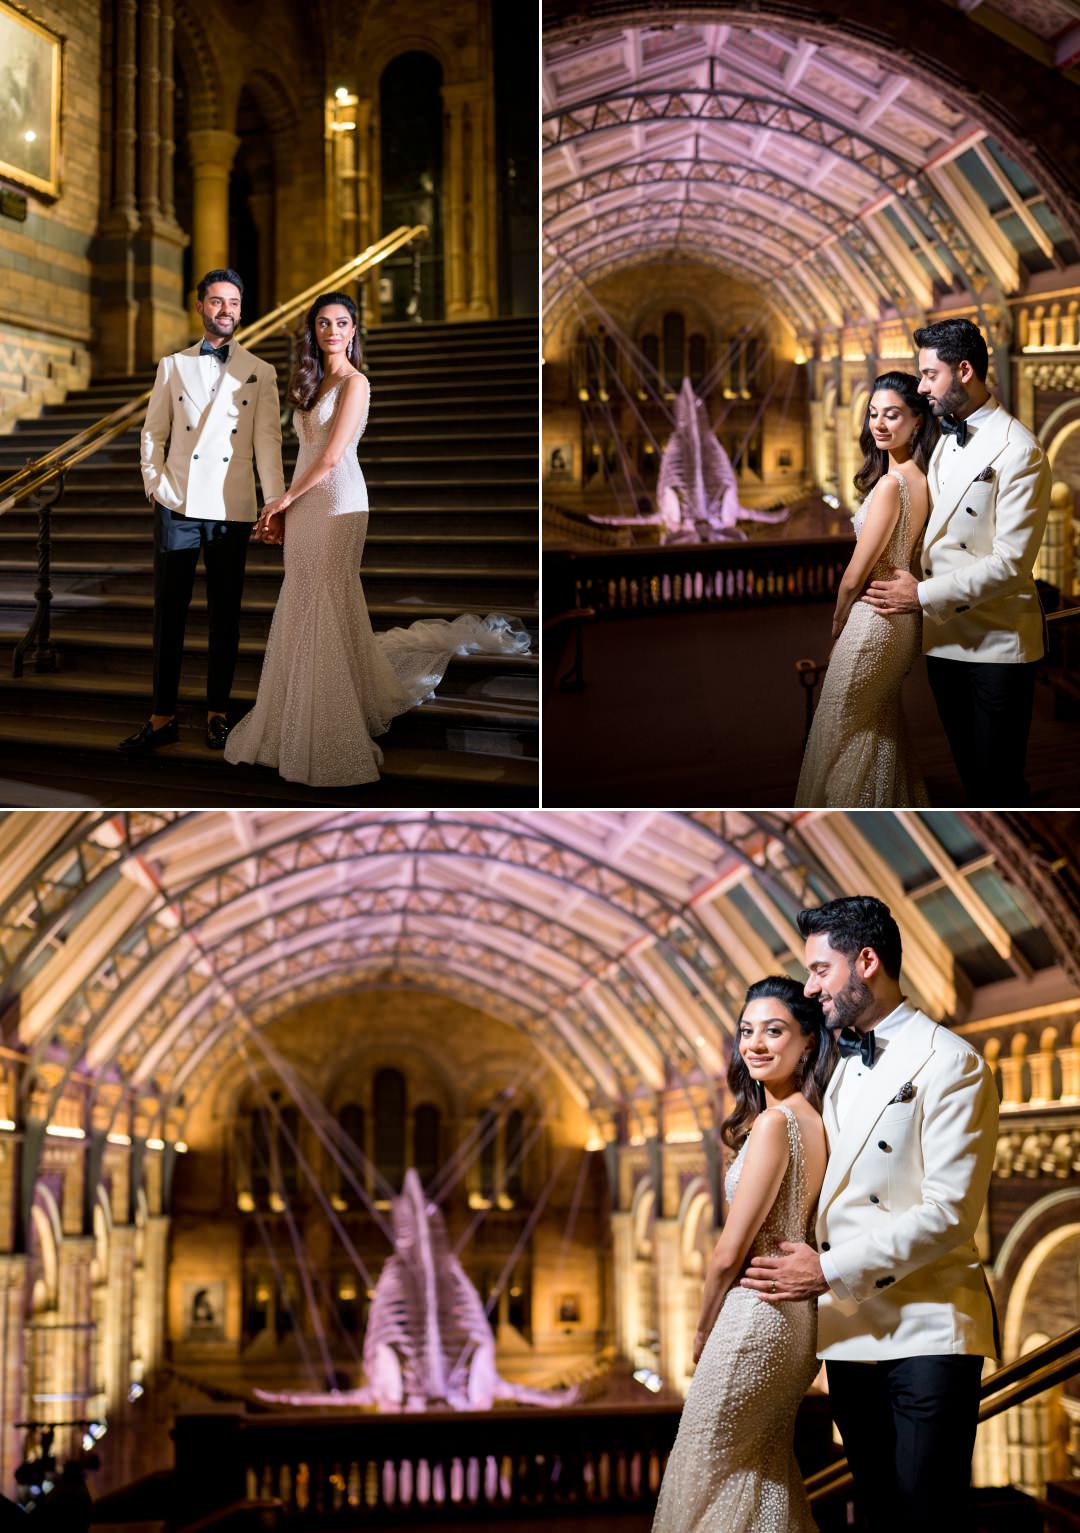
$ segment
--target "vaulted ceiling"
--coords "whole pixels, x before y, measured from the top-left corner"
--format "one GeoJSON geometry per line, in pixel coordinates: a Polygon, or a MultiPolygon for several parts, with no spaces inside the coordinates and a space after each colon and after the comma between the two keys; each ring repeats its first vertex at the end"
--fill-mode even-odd
{"type": "Polygon", "coordinates": [[[153,1098],[175,1129],[246,1035],[297,1006],[332,994],[390,987],[447,993],[526,1033],[581,1103],[605,1111],[640,1094],[717,1079],[746,985],[768,971],[802,972],[795,916],[800,906],[847,892],[879,892],[896,909],[906,938],[906,975],[913,994],[937,1013],[961,1020],[1032,976],[1069,994],[1068,953],[1078,951],[1074,861],[1049,834],[1052,817],[704,812],[211,812],[6,814],[0,820],[0,1054],[23,1064],[21,1093],[47,1121],[76,1079],[90,1093],[153,1098]]]}
{"type": "MultiPolygon", "coordinates": [[[[800,336],[893,312],[908,317],[924,314],[948,292],[968,292],[1000,328],[1008,320],[1006,302],[1035,273],[1067,267],[1078,255],[1061,197],[1048,197],[1013,156],[1024,156],[990,101],[956,91],[943,58],[940,78],[861,42],[857,27],[802,22],[803,6],[687,5],[559,4],[545,6],[544,97],[544,304],[549,327],[579,292],[610,273],[652,260],[703,260],[761,288],[800,336]],[[759,25],[728,20],[761,9],[759,25]]],[[[1023,67],[1042,50],[1057,71],[1071,67],[1080,5],[1064,0],[1046,6],[1003,0],[994,10],[1023,67]],[[1020,21],[1002,19],[1006,11],[1029,13],[1028,49],[1018,46],[1020,21]]],[[[975,17],[991,8],[964,4],[973,37],[986,35],[975,17]]]]}

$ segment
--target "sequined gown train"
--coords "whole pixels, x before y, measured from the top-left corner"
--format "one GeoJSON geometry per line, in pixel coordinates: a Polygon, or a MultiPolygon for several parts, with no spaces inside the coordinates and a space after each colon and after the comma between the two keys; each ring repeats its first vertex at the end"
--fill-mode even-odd
{"type": "MultiPolygon", "coordinates": [[[[810,1533],[816,1529],[793,1452],[795,1417],[801,1400],[817,1372],[815,1303],[770,1304],[736,1283],[726,1295],[691,1382],[675,1442],[666,1468],[652,1533],[810,1533]]],[[[811,1221],[802,1143],[794,1113],[782,1106],[787,1119],[790,1159],[780,1190],[746,1257],[778,1253],[780,1242],[808,1240],[811,1221]]],[[[746,1152],[745,1142],[725,1178],[725,1192],[730,1206],[746,1152]]]]}
{"type": "MultiPolygon", "coordinates": [[[[255,762],[275,767],[284,779],[322,786],[358,785],[378,779],[383,754],[372,738],[385,732],[393,718],[431,697],[453,655],[478,652],[521,653],[528,651],[528,634],[512,629],[505,617],[464,615],[451,621],[424,618],[406,627],[373,634],[359,576],[368,524],[367,489],[356,451],[367,422],[366,409],[352,441],[335,468],[291,505],[285,516],[284,577],[272,622],[255,705],[229,734],[224,754],[229,762],[255,762]]],[[[294,412],[293,421],[299,440],[296,478],[319,455],[330,435],[343,379],[307,412],[294,412]]]]}
{"type": "MultiPolygon", "coordinates": [[[[901,703],[901,685],[921,649],[921,616],[917,613],[884,615],[856,600],[831,655],[802,765],[794,804],[805,807],[897,807],[925,805],[929,800],[910,745],[901,703]]],[[[893,472],[900,485],[900,508],[897,524],[871,575],[871,579],[888,578],[894,568],[911,568],[917,540],[911,536],[909,493],[902,473],[893,472]]],[[[860,537],[876,486],[853,518],[856,537],[860,537]]]]}

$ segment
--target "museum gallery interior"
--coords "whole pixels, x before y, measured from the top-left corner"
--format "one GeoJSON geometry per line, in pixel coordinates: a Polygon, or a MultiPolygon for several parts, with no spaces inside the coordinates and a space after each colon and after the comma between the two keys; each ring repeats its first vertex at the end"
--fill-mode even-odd
{"type": "MultiPolygon", "coordinates": [[[[373,407],[360,452],[372,507],[363,584],[375,632],[424,619],[499,612],[532,636],[529,654],[455,656],[433,699],[397,721],[386,739],[383,783],[365,788],[364,803],[537,803],[537,25],[528,7],[483,0],[292,4],[287,0],[46,0],[0,6],[0,77],[5,105],[0,131],[0,740],[6,803],[90,805],[341,802],[280,780],[268,767],[225,766],[203,743],[201,707],[208,640],[207,586],[200,571],[188,620],[179,698],[180,739],[150,761],[118,761],[114,747],[149,711],[153,616],[152,524],[139,476],[139,427],[158,360],[199,336],[194,286],[212,268],[235,268],[245,283],[239,340],[275,367],[283,395],[305,312],[316,293],[343,289],[357,304],[373,407]]],[[[252,704],[282,571],[282,550],[253,541],[248,553],[232,707],[237,717],[252,704]]],[[[282,411],[286,476],[298,451],[289,408],[282,411]]]]}
{"type": "MultiPolygon", "coordinates": [[[[1080,1511],[1076,1291],[1080,1244],[1080,848],[1076,814],[283,811],[5,814],[0,820],[0,1492],[25,1504],[59,1481],[94,1497],[95,1527],[132,1530],[472,1526],[646,1530],[688,1382],[702,1276],[719,1223],[726,1057],[747,984],[769,972],[805,978],[796,911],[854,891],[884,898],[902,927],[905,993],[982,1053],[1002,1099],[992,1183],[976,1243],[1001,1321],[1002,1362],[987,1364],[973,1472],[984,1529],[1070,1528],[1080,1511]]],[[[796,1444],[821,1529],[845,1527],[848,1484],[819,1377],[801,1405],[796,1444]]]]}
{"type": "MultiPolygon", "coordinates": [[[[791,804],[809,696],[825,665],[835,584],[850,554],[859,438],[873,378],[890,369],[914,370],[913,329],[952,315],[976,321],[991,347],[991,389],[1040,440],[1052,469],[1051,516],[1035,572],[1048,609],[1076,606],[1076,528],[1080,471],[1080,166],[1069,126],[1080,108],[1078,10],[1059,0],[940,0],[915,7],[836,0],[826,6],[785,0],[748,4],[545,0],[543,51],[543,465],[545,608],[545,805],[791,804]],[[664,463],[673,442],[684,442],[683,398],[689,387],[721,448],[732,488],[704,541],[663,506],[664,463]]],[[[1075,804],[1077,758],[1075,620],[1057,619],[1038,693],[1029,772],[1037,805],[1075,804]]],[[[921,664],[905,683],[905,706],[934,805],[962,802],[921,664]]],[[[679,447],[687,482],[698,449],[679,447]]]]}

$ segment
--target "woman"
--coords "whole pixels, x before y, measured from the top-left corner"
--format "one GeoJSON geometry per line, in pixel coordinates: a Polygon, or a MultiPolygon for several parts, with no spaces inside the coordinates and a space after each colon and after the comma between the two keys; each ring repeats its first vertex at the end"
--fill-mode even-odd
{"type": "Polygon", "coordinates": [[[356,452],[367,421],[370,389],[361,369],[356,307],[344,293],[326,293],[316,299],[308,314],[288,395],[300,446],[291,486],[282,497],[265,505],[254,535],[284,545],[284,578],[273,618],[255,705],[227,737],[225,759],[273,765],[285,779],[321,786],[355,785],[377,780],[383,755],[371,737],[383,734],[394,717],[430,697],[455,652],[526,653],[529,635],[511,629],[506,618],[465,615],[450,622],[432,619],[374,635],[358,577],[368,525],[367,490],[356,452]]]}
{"type": "Polygon", "coordinates": [[[896,807],[926,804],[925,789],[907,740],[900,698],[902,681],[921,648],[921,617],[916,613],[885,615],[858,600],[870,579],[890,577],[894,568],[911,569],[930,508],[926,472],[939,432],[927,400],[918,394],[918,377],[904,372],[888,372],[876,378],[859,442],[865,457],[854,483],[864,499],[854,519],[857,545],[840,583],[832,629],[833,648],[803,761],[794,804],[805,807],[896,807]]]}
{"type": "Polygon", "coordinates": [[[720,1132],[725,1145],[739,1150],[724,1182],[729,1212],[707,1271],[693,1355],[697,1364],[661,1489],[652,1533],[804,1533],[815,1528],[793,1452],[795,1414],[815,1374],[816,1310],[813,1304],[769,1304],[736,1281],[751,1256],[779,1250],[780,1241],[808,1241],[828,1153],[819,1109],[836,1057],[819,1002],[805,998],[799,983],[785,976],[770,976],[752,985],[747,992],[727,1078],[735,1103],[720,1132]]]}

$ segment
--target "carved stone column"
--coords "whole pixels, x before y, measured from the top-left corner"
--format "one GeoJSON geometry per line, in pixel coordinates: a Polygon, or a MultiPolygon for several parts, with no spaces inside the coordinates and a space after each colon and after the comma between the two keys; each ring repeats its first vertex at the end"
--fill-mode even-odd
{"type": "Polygon", "coordinates": [[[484,319],[493,317],[494,311],[491,289],[491,268],[489,260],[489,231],[493,221],[490,215],[493,190],[489,183],[493,176],[494,144],[487,85],[477,88],[469,101],[470,135],[470,183],[469,314],[471,318],[484,319]]]}
{"type": "Polygon", "coordinates": [[[135,225],[136,200],[135,196],[136,116],[136,84],[138,71],[136,46],[137,0],[118,0],[116,15],[116,40],[114,134],[114,173],[112,191],[112,213],[133,229],[135,225]]]}
{"type": "MultiPolygon", "coordinates": [[[[107,1281],[108,1297],[105,1308],[106,1332],[102,1347],[102,1368],[107,1410],[111,1421],[126,1414],[133,1348],[134,1320],[135,1229],[134,1225],[115,1225],[110,1232],[107,1281]]],[[[124,1473],[114,1475],[120,1484],[135,1477],[136,1468],[131,1452],[133,1446],[130,1433],[118,1434],[117,1448],[125,1456],[124,1473]]]]}
{"type": "Polygon", "coordinates": [[[632,1214],[628,1210],[610,1214],[613,1240],[614,1315],[614,1333],[617,1352],[628,1359],[633,1359],[639,1334],[638,1299],[632,1214]]]}
{"type": "MultiPolygon", "coordinates": [[[[91,1237],[65,1237],[58,1248],[58,1328],[56,1332],[56,1365],[54,1375],[57,1392],[68,1399],[67,1419],[84,1415],[91,1390],[92,1334],[91,1264],[94,1252],[94,1243],[91,1237]]],[[[57,1458],[78,1455],[83,1429],[73,1428],[61,1433],[58,1429],[56,1446],[57,1458]]]]}
{"type": "Polygon", "coordinates": [[[466,200],[465,121],[467,86],[444,86],[442,93],[448,116],[445,174],[447,190],[446,206],[445,290],[446,296],[445,311],[447,320],[461,319],[467,315],[466,281],[466,200]]]}
{"type": "Polygon", "coordinates": [[[686,1281],[682,1270],[680,1225],[677,1220],[657,1218],[654,1223],[654,1245],[657,1276],[659,1349],[659,1372],[664,1383],[682,1392],[690,1361],[687,1349],[687,1323],[685,1311],[686,1281]]]}
{"type": "Polygon", "coordinates": [[[142,1314],[138,1318],[140,1333],[138,1340],[146,1378],[151,1379],[161,1366],[165,1356],[167,1283],[167,1253],[170,1220],[167,1216],[154,1215],[148,1218],[144,1231],[143,1252],[142,1314]]]}
{"type": "MultiPolygon", "coordinates": [[[[229,182],[233,163],[240,140],[235,134],[220,129],[199,129],[189,133],[189,147],[192,165],[193,187],[193,280],[197,284],[205,271],[229,265],[229,182]]],[[[194,294],[189,300],[194,305],[194,294]]]]}
{"type": "Polygon", "coordinates": [[[152,223],[159,215],[160,129],[160,0],[141,0],[139,19],[139,70],[138,83],[139,105],[139,205],[143,223],[152,223]]]}
{"type": "Polygon", "coordinates": [[[159,164],[158,189],[160,211],[164,221],[175,225],[174,186],[173,166],[175,149],[174,134],[174,110],[175,88],[173,67],[175,36],[174,0],[160,0],[159,39],[159,107],[158,130],[159,164]]]}
{"type": "Polygon", "coordinates": [[[24,1376],[24,1348],[28,1259],[25,1255],[0,1254],[0,1482],[6,1487],[11,1485],[14,1470],[23,1459],[23,1433],[14,1428],[13,1422],[27,1418],[31,1410],[30,1403],[23,1398],[24,1376]]]}

